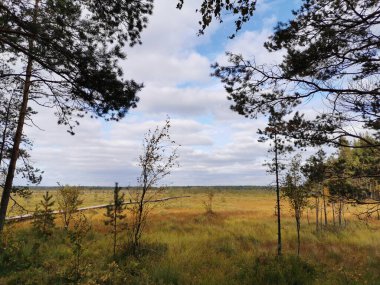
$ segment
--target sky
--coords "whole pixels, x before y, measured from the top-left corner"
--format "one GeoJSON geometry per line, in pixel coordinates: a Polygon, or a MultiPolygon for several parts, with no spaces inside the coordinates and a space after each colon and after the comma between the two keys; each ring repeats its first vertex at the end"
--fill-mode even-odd
{"type": "MultiPolygon", "coordinates": [[[[101,119],[82,118],[72,137],[63,126],[58,126],[52,109],[40,109],[33,122],[40,128],[26,127],[26,134],[35,142],[31,154],[34,165],[44,171],[41,185],[52,186],[58,184],[111,186],[118,181],[122,186],[135,185],[139,174],[138,157],[141,152],[144,135],[148,130],[164,124],[165,119],[169,116],[171,121],[171,134],[174,140],[181,145],[179,149],[179,165],[163,182],[168,185],[268,185],[272,183],[273,178],[266,173],[266,167],[262,164],[270,158],[267,153],[268,145],[258,142],[257,129],[265,126],[264,118],[253,120],[242,117],[229,109],[230,104],[222,84],[210,75],[212,71],[210,65],[216,62],[226,63],[225,51],[240,53],[249,58],[254,58],[259,63],[275,63],[281,61],[282,53],[270,54],[264,49],[263,44],[270,34],[278,21],[285,21],[291,17],[291,10],[299,7],[301,1],[277,0],[258,0],[256,12],[251,21],[232,40],[227,38],[234,30],[233,19],[227,17],[222,24],[214,23],[206,30],[205,35],[197,36],[199,15],[195,11],[198,7],[200,1],[185,1],[182,11],[176,10],[176,0],[156,0],[154,9],[147,28],[142,34],[142,45],[126,49],[127,59],[119,64],[123,67],[125,78],[143,82],[145,87],[138,95],[140,99],[137,109],[132,109],[121,122],[106,122],[101,119]]],[[[21,180],[17,179],[15,184],[23,184],[21,180]]]]}

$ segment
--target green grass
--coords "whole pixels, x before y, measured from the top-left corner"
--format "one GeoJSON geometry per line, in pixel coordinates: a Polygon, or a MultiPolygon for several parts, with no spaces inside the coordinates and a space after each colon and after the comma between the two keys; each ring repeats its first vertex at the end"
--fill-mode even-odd
{"type": "MultiPolygon", "coordinates": [[[[188,194],[192,197],[172,201],[158,205],[152,213],[144,238],[143,251],[138,259],[130,255],[125,247],[126,232],[122,231],[116,264],[112,260],[111,238],[103,222],[104,210],[88,211],[87,216],[93,227],[83,245],[84,249],[81,284],[229,284],[359,284],[380,284],[380,221],[370,219],[368,226],[347,212],[347,225],[344,229],[329,227],[316,234],[312,217],[310,226],[304,216],[301,227],[301,258],[296,257],[296,240],[295,223],[287,204],[283,202],[283,258],[277,259],[276,254],[277,230],[276,219],[274,215],[275,195],[271,191],[248,189],[213,189],[216,193],[213,202],[214,214],[205,214],[203,203],[210,189],[170,189],[164,196],[188,194]]],[[[0,284],[73,284],[72,274],[73,254],[67,234],[62,230],[59,217],[57,217],[57,228],[52,237],[44,241],[37,237],[28,222],[7,226],[10,233],[8,245],[0,255],[0,284]]],[[[112,191],[92,190],[82,195],[86,205],[102,204],[112,199],[112,191]]],[[[29,201],[22,201],[31,208],[37,202],[41,193],[37,192],[29,201]]]]}

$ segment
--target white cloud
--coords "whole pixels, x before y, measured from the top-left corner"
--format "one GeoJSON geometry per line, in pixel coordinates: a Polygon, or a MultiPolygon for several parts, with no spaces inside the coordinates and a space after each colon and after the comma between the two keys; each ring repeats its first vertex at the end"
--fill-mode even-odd
{"type": "Polygon", "coordinates": [[[148,85],[141,94],[141,101],[138,109],[143,112],[162,114],[174,114],[184,116],[192,116],[203,115],[209,113],[215,113],[221,108],[225,109],[228,105],[225,92],[221,88],[217,89],[194,87],[181,88],[168,86],[162,87],[152,85],[148,85]]]}
{"type": "MultiPolygon", "coordinates": [[[[264,46],[264,44],[272,33],[270,29],[266,28],[260,31],[247,31],[238,36],[235,40],[228,43],[225,50],[234,54],[240,54],[247,60],[252,60],[254,59],[257,64],[276,64],[281,62],[283,56],[283,52],[269,52],[264,46]]],[[[224,54],[217,57],[217,62],[223,64],[227,64],[226,56],[224,54]]],[[[271,17],[265,20],[268,24],[276,21],[276,18],[271,17]]]]}
{"type": "MultiPolygon", "coordinates": [[[[56,181],[64,184],[97,185],[111,185],[115,180],[124,185],[134,185],[139,171],[136,166],[138,155],[141,151],[141,145],[144,133],[158,125],[162,125],[166,116],[161,116],[157,122],[158,115],[149,120],[149,114],[136,112],[120,122],[104,123],[100,120],[86,118],[81,121],[81,125],[77,127],[75,136],[68,135],[63,126],[57,126],[52,113],[49,109],[45,109],[35,117],[35,122],[46,130],[42,132],[36,128],[27,128],[27,134],[34,139],[35,145],[32,154],[37,165],[45,171],[43,185],[55,185],[56,181]]],[[[168,181],[177,185],[186,185],[229,184],[234,185],[263,183],[264,180],[257,180],[257,174],[262,178],[265,172],[261,165],[266,153],[265,146],[257,142],[255,132],[256,126],[251,120],[242,120],[230,121],[231,125],[227,127],[222,121],[203,123],[191,118],[185,119],[178,117],[171,119],[172,125],[172,138],[182,145],[179,150],[181,168],[176,171],[168,181]],[[245,179],[241,180],[242,175],[245,179]]]]}
{"type": "Polygon", "coordinates": [[[174,85],[179,82],[206,81],[210,72],[210,63],[208,59],[195,52],[184,55],[168,55],[162,52],[162,54],[151,51],[134,55],[125,63],[126,77],[135,79],[139,82],[143,82],[148,86],[152,83],[163,86],[174,85]]]}
{"type": "MultiPolygon", "coordinates": [[[[263,120],[249,120],[231,111],[222,85],[209,77],[211,62],[224,60],[222,54],[210,59],[200,52],[198,47],[206,44],[210,46],[212,35],[224,27],[215,23],[207,31],[205,36],[197,37],[199,14],[194,13],[200,1],[186,1],[182,12],[175,9],[176,1],[158,0],[155,4],[154,14],[142,36],[143,44],[127,50],[127,59],[123,64],[126,78],[132,78],[145,84],[145,89],[138,95],[141,99],[137,109],[133,110],[120,122],[106,122],[87,118],[81,119],[81,125],[77,127],[75,136],[68,135],[64,126],[57,126],[53,113],[50,109],[41,109],[34,120],[44,131],[28,127],[26,132],[35,142],[32,156],[37,166],[45,170],[43,185],[55,185],[55,182],[85,185],[112,185],[116,180],[123,185],[135,185],[139,170],[136,166],[144,134],[149,129],[162,124],[168,114],[172,119],[172,137],[181,145],[180,150],[180,166],[166,182],[178,185],[229,185],[268,184],[272,179],[265,174],[265,169],[262,165],[266,158],[267,145],[258,143],[256,130],[265,126],[263,120]]],[[[270,33],[268,28],[261,31],[247,31],[238,35],[233,41],[229,41],[224,49],[249,56],[254,55],[259,62],[278,61],[282,55],[268,54],[262,45],[270,33]]],[[[266,21],[268,27],[276,19],[270,16],[266,21]]],[[[263,11],[266,7],[260,6],[263,11]]]]}
{"type": "Polygon", "coordinates": [[[125,72],[127,78],[133,78],[139,81],[144,81],[147,85],[152,82],[163,85],[173,85],[183,81],[206,81],[208,77],[210,63],[208,59],[196,52],[195,47],[208,42],[215,28],[211,27],[208,31],[207,35],[200,37],[196,36],[199,28],[198,21],[200,15],[194,12],[199,6],[199,1],[187,1],[181,10],[176,9],[176,2],[168,0],[157,0],[155,4],[153,15],[149,21],[148,28],[142,33],[142,45],[127,50],[128,60],[123,64],[125,72]]]}

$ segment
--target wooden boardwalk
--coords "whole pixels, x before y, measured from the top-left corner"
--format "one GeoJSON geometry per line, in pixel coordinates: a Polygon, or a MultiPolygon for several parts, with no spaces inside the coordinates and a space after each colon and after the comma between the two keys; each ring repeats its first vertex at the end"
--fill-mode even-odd
{"type": "MultiPolygon", "coordinates": [[[[25,215],[20,215],[16,216],[6,217],[6,221],[13,222],[17,222],[31,219],[33,218],[33,214],[23,214],[25,215]]],[[[151,200],[143,203],[150,203],[163,202],[175,199],[185,198],[192,197],[190,196],[175,196],[173,197],[169,197],[155,200],[151,200]]],[[[77,210],[78,212],[82,211],[105,208],[109,206],[112,206],[114,204],[104,204],[102,205],[98,205],[85,207],[79,208],[77,210]]],[[[136,204],[139,202],[124,202],[123,205],[127,205],[136,204]]],[[[60,214],[64,212],[60,210],[56,210],[51,213],[56,214],[60,214]]]]}

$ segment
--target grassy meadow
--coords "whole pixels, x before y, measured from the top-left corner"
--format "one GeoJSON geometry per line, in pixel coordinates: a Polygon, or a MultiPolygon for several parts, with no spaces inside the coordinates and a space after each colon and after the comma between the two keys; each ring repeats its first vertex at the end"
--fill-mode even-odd
{"type": "MultiPolygon", "coordinates": [[[[105,209],[91,210],[85,212],[88,222],[92,227],[80,244],[81,255],[79,259],[74,254],[79,246],[73,244],[70,235],[62,229],[62,222],[59,216],[56,217],[56,228],[51,236],[46,239],[37,238],[30,221],[8,224],[4,243],[7,245],[1,254],[0,265],[0,284],[206,284],[227,284],[380,284],[380,221],[374,218],[367,221],[359,221],[355,215],[359,209],[351,207],[346,208],[344,227],[333,227],[330,214],[329,224],[320,233],[315,230],[315,213],[313,209],[305,210],[301,226],[301,248],[300,259],[296,255],[297,240],[295,222],[290,209],[285,200],[282,204],[283,258],[276,259],[277,237],[277,226],[275,212],[275,193],[267,189],[227,187],[207,188],[188,187],[190,188],[171,188],[161,195],[164,197],[186,195],[192,196],[157,204],[148,219],[148,223],[143,238],[143,249],[139,258],[133,257],[126,246],[126,230],[120,231],[117,260],[113,261],[110,229],[104,223],[105,209]],[[206,212],[204,203],[207,199],[210,191],[214,193],[212,204],[212,214],[206,212]],[[75,273],[73,265],[76,261],[80,264],[75,273]]],[[[109,189],[84,189],[82,194],[83,206],[97,205],[112,202],[113,192],[109,189]]],[[[44,191],[35,191],[30,199],[18,201],[26,208],[32,210],[41,198],[44,191]]],[[[14,209],[8,215],[18,215],[18,211],[14,209]]],[[[54,197],[54,190],[50,190],[54,197]]]]}

